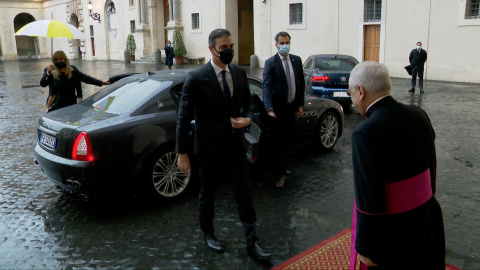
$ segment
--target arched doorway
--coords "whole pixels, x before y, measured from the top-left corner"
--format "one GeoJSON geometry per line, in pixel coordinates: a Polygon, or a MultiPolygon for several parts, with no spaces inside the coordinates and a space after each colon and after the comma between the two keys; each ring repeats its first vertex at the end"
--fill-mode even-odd
{"type": "MultiPolygon", "coordinates": [[[[68,41],[70,45],[71,51],[71,52],[73,55],[72,59],[82,59],[82,55],[81,48],[80,49],[81,44],[79,39],[69,39],[68,41]]],[[[77,28],[79,27],[79,22],[78,18],[76,14],[72,14],[70,18],[70,22],[69,23],[77,28]]]]}
{"type": "MultiPolygon", "coordinates": [[[[16,45],[17,51],[17,55],[19,59],[39,58],[38,42],[36,37],[20,36],[15,36],[16,45]]],[[[16,32],[24,26],[29,23],[35,21],[35,18],[31,15],[27,13],[19,13],[14,19],[14,32],[16,32]]]]}

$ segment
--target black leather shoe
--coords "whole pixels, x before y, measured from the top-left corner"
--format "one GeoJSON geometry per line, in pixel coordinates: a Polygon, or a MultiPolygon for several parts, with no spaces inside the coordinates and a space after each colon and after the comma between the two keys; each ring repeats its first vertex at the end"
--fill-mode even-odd
{"type": "Polygon", "coordinates": [[[423,89],[420,89],[420,93],[424,93],[423,89]]]}
{"type": "Polygon", "coordinates": [[[205,242],[207,247],[213,251],[219,253],[223,253],[224,251],[223,247],[221,245],[214,235],[212,234],[205,234],[205,242]]]}
{"type": "Polygon", "coordinates": [[[259,260],[268,260],[271,258],[271,254],[265,251],[258,241],[257,241],[252,245],[254,246],[247,246],[247,254],[250,256],[254,257],[259,260]]]}
{"type": "Polygon", "coordinates": [[[414,92],[416,90],[412,88],[409,90],[407,91],[409,92],[414,92]]]}

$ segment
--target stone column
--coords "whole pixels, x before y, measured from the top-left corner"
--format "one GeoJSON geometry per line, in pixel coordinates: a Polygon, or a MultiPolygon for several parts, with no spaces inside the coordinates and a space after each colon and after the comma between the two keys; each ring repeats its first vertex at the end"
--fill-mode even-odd
{"type": "MultiPolygon", "coordinates": [[[[153,27],[158,25],[157,11],[158,0],[151,0],[149,1],[148,2],[148,17],[150,25],[150,37],[151,47],[152,51],[156,51],[155,50],[160,48],[158,42],[158,35],[159,35],[158,31],[164,31],[155,27],[153,27]]],[[[163,48],[163,46],[160,47],[163,48]]]]}

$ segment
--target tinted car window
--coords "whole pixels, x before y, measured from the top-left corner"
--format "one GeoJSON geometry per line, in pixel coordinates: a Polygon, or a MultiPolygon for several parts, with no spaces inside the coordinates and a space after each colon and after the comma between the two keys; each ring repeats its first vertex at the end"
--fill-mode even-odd
{"type": "Polygon", "coordinates": [[[315,67],[316,71],[324,71],[328,70],[335,71],[335,70],[350,71],[354,68],[357,63],[354,62],[346,59],[325,59],[317,58],[315,61],[315,67]]]}
{"type": "Polygon", "coordinates": [[[259,83],[255,81],[251,80],[249,80],[249,86],[250,90],[256,93],[256,95],[260,97],[261,98],[263,93],[262,88],[262,84],[259,83]]]}
{"type": "Polygon", "coordinates": [[[120,114],[129,112],[141,105],[158,93],[172,85],[172,81],[166,81],[162,82],[154,80],[145,79],[138,81],[131,81],[124,84],[120,84],[118,88],[105,95],[99,95],[93,99],[93,106],[96,110],[100,110],[114,114],[120,114]]]}
{"type": "Polygon", "coordinates": [[[304,65],[304,69],[311,70],[312,68],[312,58],[308,58],[305,64],[304,65]]]}

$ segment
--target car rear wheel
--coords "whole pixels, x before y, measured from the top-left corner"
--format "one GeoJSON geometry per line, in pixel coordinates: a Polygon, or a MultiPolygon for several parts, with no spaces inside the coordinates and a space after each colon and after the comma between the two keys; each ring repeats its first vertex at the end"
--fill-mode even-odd
{"type": "Polygon", "coordinates": [[[332,149],[335,145],[338,139],[339,127],[339,120],[338,116],[334,113],[329,111],[322,115],[319,121],[317,131],[317,137],[320,150],[324,151],[332,149]]]}
{"type": "Polygon", "coordinates": [[[188,189],[190,182],[190,177],[178,170],[178,159],[173,147],[164,150],[160,151],[152,157],[150,164],[147,168],[146,175],[147,190],[153,195],[158,198],[173,198],[182,195],[188,189]]]}

